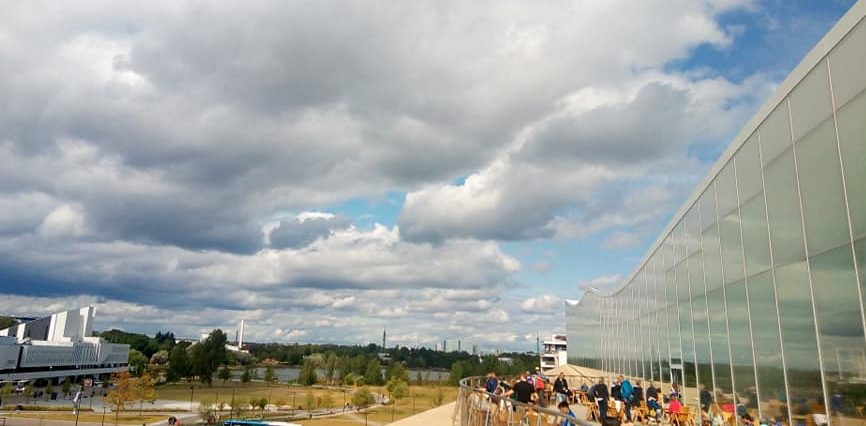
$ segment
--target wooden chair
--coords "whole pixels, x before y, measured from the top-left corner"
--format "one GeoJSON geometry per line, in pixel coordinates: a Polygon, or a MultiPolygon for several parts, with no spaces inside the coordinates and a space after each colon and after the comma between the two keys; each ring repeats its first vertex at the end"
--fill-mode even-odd
{"type": "Polygon", "coordinates": [[[649,408],[645,400],[641,400],[639,406],[632,406],[632,416],[633,420],[639,418],[642,424],[648,424],[649,420],[649,408]]]}
{"type": "Polygon", "coordinates": [[[682,410],[678,416],[680,426],[695,426],[695,417],[696,413],[692,411],[690,406],[683,406],[682,410]]]}

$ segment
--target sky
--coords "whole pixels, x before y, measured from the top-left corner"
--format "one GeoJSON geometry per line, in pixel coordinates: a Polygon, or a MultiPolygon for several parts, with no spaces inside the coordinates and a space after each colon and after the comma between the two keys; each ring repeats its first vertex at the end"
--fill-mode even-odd
{"type": "Polygon", "coordinates": [[[536,336],[565,331],[564,300],[577,300],[590,285],[609,292],[621,284],[737,133],[799,61],[852,5],[854,0],[443,1],[298,1],[7,2],[0,5],[0,315],[33,316],[89,305],[97,306],[96,328],[151,333],[161,330],[192,338],[218,327],[233,335],[241,318],[246,320],[246,341],[363,344],[379,341],[385,328],[391,345],[431,347],[445,339],[470,342],[485,350],[535,351],[536,336]]]}

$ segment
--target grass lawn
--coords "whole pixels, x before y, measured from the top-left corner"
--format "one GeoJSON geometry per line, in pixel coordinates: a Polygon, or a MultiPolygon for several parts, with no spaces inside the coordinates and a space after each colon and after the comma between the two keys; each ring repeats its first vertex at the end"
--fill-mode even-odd
{"type": "MultiPolygon", "coordinates": [[[[343,407],[343,392],[337,389],[308,388],[291,386],[280,384],[248,383],[228,382],[224,387],[220,380],[210,387],[196,383],[191,395],[190,384],[181,384],[165,385],[157,387],[157,399],[184,401],[189,401],[191,396],[197,402],[205,401],[216,404],[223,402],[228,407],[233,398],[240,404],[249,404],[252,398],[258,399],[265,398],[269,400],[271,404],[278,404],[288,408],[292,406],[305,406],[308,394],[312,393],[313,399],[326,400],[329,396],[334,407],[343,407]]],[[[348,391],[345,395],[347,402],[352,396],[348,391]]]]}
{"type": "MultiPolygon", "coordinates": [[[[272,404],[282,405],[283,409],[280,413],[265,413],[265,417],[284,416],[291,407],[306,407],[311,393],[313,400],[323,401],[331,400],[330,407],[337,411],[341,410],[344,403],[344,394],[341,390],[333,389],[308,388],[274,384],[270,386],[262,383],[246,383],[230,382],[223,386],[221,382],[215,382],[211,388],[196,383],[192,400],[199,402],[206,401],[211,403],[224,402],[227,410],[233,394],[236,401],[240,404],[249,404],[251,399],[268,398],[272,404]]],[[[399,401],[394,412],[394,419],[398,420],[434,408],[433,401],[437,392],[437,386],[410,386],[410,395],[399,401]]],[[[157,399],[190,401],[190,389],[188,384],[163,385],[157,388],[157,399]]],[[[351,414],[343,416],[298,422],[305,425],[325,426],[330,425],[351,425],[364,424],[364,415],[351,414]]],[[[367,419],[370,424],[386,424],[391,422],[392,414],[392,406],[384,406],[370,410],[367,419]]],[[[457,387],[442,386],[443,404],[455,401],[457,394],[457,387]]],[[[247,410],[240,416],[250,418],[258,417],[259,410],[247,410]]],[[[387,394],[386,388],[373,386],[369,389],[374,393],[387,394]]],[[[348,391],[345,395],[345,401],[351,401],[352,393],[348,391]]]]}
{"type": "MultiPolygon", "coordinates": [[[[20,412],[18,413],[9,413],[4,415],[9,418],[26,418],[44,420],[52,420],[75,421],[76,415],[69,413],[52,413],[42,412],[36,413],[20,412]]],[[[132,424],[139,425],[158,421],[165,420],[166,416],[162,414],[156,415],[143,414],[140,418],[137,413],[121,413],[118,420],[118,424],[132,424]]],[[[82,413],[79,416],[79,422],[101,423],[103,417],[101,413],[82,413]]],[[[114,425],[115,418],[114,414],[110,413],[105,416],[105,425],[114,425]]]]}
{"type": "MultiPolygon", "coordinates": [[[[427,386],[410,386],[411,394],[415,395],[413,408],[413,397],[407,397],[398,401],[393,417],[394,421],[429,410],[434,407],[433,402],[436,392],[436,388],[427,386]]],[[[295,421],[303,425],[318,426],[327,426],[356,425],[365,423],[365,416],[361,414],[352,414],[331,418],[302,421],[295,421]]],[[[389,405],[370,410],[367,416],[368,424],[386,424],[392,422],[392,406],[389,405]]],[[[455,401],[457,394],[457,387],[442,387],[443,395],[443,405],[455,401]]],[[[384,393],[384,388],[372,387],[370,391],[384,393]]]]}

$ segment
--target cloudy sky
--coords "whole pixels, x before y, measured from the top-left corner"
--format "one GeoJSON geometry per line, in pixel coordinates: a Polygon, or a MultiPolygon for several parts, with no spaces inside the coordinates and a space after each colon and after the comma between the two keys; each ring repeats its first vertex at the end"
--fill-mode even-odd
{"type": "Polygon", "coordinates": [[[97,327],[195,336],[218,326],[233,333],[239,319],[247,318],[249,341],[365,343],[377,341],[386,326],[392,343],[430,345],[447,338],[474,342],[487,349],[535,350],[535,335],[564,330],[563,299],[577,299],[587,285],[611,290],[628,274],[740,128],[802,57],[852,4],[854,0],[460,1],[302,1],[6,2],[0,5],[0,314],[33,316],[89,304],[97,305],[97,327]]]}

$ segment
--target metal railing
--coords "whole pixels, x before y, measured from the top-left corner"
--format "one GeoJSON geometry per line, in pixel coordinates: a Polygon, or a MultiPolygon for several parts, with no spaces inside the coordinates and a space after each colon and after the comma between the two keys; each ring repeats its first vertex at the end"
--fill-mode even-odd
{"type": "Polygon", "coordinates": [[[565,419],[574,425],[585,426],[598,426],[597,424],[560,413],[557,408],[543,408],[536,405],[524,403],[487,392],[482,388],[487,378],[477,376],[463,379],[459,382],[459,391],[452,419],[452,424],[462,426],[560,426],[565,419]]]}

